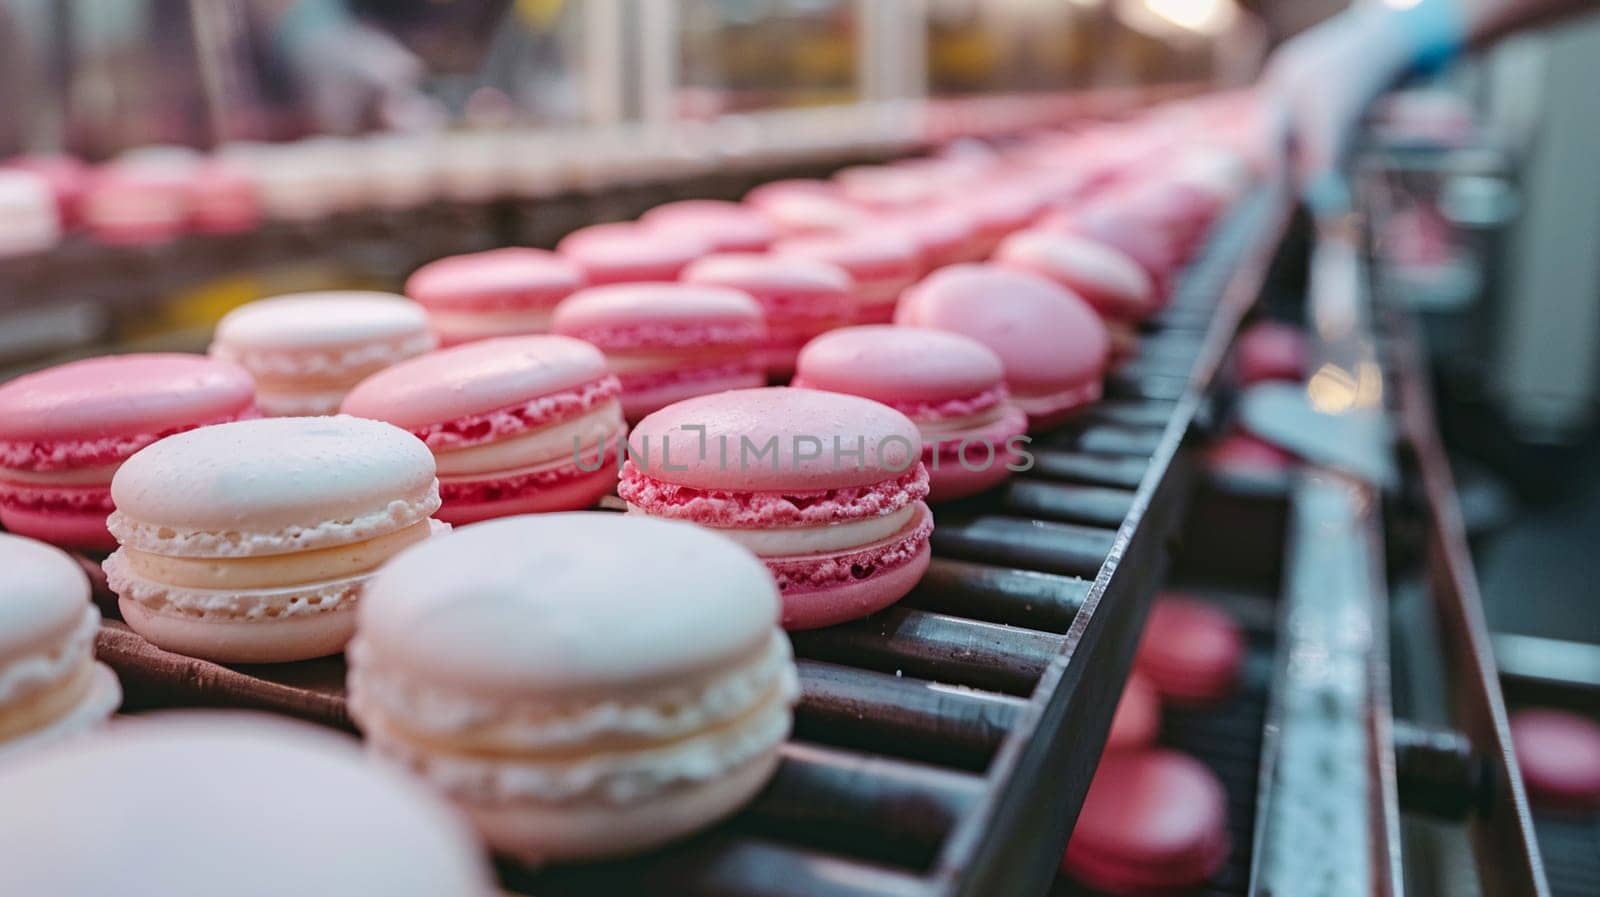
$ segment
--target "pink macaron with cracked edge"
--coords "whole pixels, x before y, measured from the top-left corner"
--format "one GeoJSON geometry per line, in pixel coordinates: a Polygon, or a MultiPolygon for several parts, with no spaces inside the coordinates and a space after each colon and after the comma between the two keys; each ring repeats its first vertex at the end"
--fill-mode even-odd
{"type": "Polygon", "coordinates": [[[19,536],[0,533],[0,567],[6,574],[0,589],[0,758],[5,759],[82,732],[106,721],[121,701],[121,690],[114,673],[94,659],[94,643],[101,615],[90,600],[91,586],[80,564],[56,547],[19,536]]]}
{"type": "Polygon", "coordinates": [[[375,755],[403,765],[465,810],[494,850],[527,863],[597,860],[649,849],[713,824],[756,795],[774,771],[790,727],[798,683],[788,640],[778,627],[779,597],[770,573],[749,551],[698,526],[634,515],[577,512],[509,518],[473,525],[407,552],[386,565],[363,600],[358,635],[349,652],[350,711],[375,755]]]}
{"type": "Polygon", "coordinates": [[[1112,895],[1166,895],[1198,886],[1219,872],[1230,851],[1226,792],[1214,772],[1191,756],[1165,749],[1109,752],[1101,758],[1062,860],[1063,871],[1085,885],[1112,895]]]}
{"type": "Polygon", "coordinates": [[[385,421],[413,433],[434,452],[443,504],[435,516],[455,525],[514,514],[585,509],[613,491],[617,476],[616,454],[626,431],[620,398],[622,390],[600,351],[588,343],[553,334],[486,340],[442,350],[388,368],[362,382],[346,397],[341,410],[347,414],[385,421]]]}
{"type": "Polygon", "coordinates": [[[886,323],[893,319],[896,303],[901,295],[922,273],[922,258],[920,246],[907,235],[885,230],[863,228],[837,233],[788,239],[774,245],[774,253],[828,262],[843,268],[854,279],[857,304],[856,323],[886,323]]]}
{"type": "Polygon", "coordinates": [[[666,229],[658,229],[632,222],[618,222],[593,225],[574,231],[559,241],[555,251],[579,265],[591,285],[640,282],[674,282],[688,265],[711,251],[711,246],[701,237],[666,229]]]}
{"type": "Polygon", "coordinates": [[[31,811],[0,813],[0,894],[101,897],[110,893],[194,897],[341,893],[390,897],[492,897],[499,894],[484,850],[455,811],[406,774],[371,763],[351,738],[324,728],[265,714],[188,710],[117,719],[103,731],[0,765],[0,786],[10,807],[31,811]]]}
{"type": "Polygon", "coordinates": [[[643,419],[634,431],[618,492],[633,512],[699,523],[741,543],[761,557],[777,580],[783,600],[783,626],[791,630],[822,627],[869,615],[899,600],[913,588],[928,567],[933,518],[925,502],[929,476],[921,461],[921,436],[913,421],[888,406],[855,396],[812,390],[775,387],[719,393],[679,402],[643,419]]]}
{"type": "Polygon", "coordinates": [[[251,374],[256,383],[256,402],[263,414],[273,416],[334,414],[348,391],[361,380],[387,366],[436,348],[438,338],[429,330],[426,312],[414,302],[395,294],[366,291],[329,291],[286,295],[247,303],[226,314],[218,325],[209,351],[212,356],[237,363],[251,374]]]}
{"type": "Polygon", "coordinates": [[[764,252],[777,237],[776,229],[758,210],[740,203],[720,200],[692,199],[666,203],[651,209],[639,218],[640,223],[652,229],[681,232],[701,239],[715,252],[764,252]]]}
{"type": "Polygon", "coordinates": [[[795,358],[802,346],[819,334],[852,322],[856,308],[852,277],[840,267],[827,262],[798,257],[748,253],[715,255],[699,260],[683,273],[683,281],[689,283],[743,290],[762,305],[767,328],[767,338],[762,349],[764,367],[771,377],[786,378],[794,372],[795,358]]]}
{"type": "Polygon", "coordinates": [[[1226,698],[1237,687],[1246,651],[1245,640],[1236,621],[1224,610],[1204,601],[1177,594],[1163,594],[1152,606],[1135,659],[1135,667],[1165,699],[1185,703],[1208,703],[1226,698]]]}
{"type": "Polygon", "coordinates": [[[1091,306],[1059,285],[1038,275],[989,264],[967,264],[943,268],[906,292],[895,313],[896,324],[951,331],[969,336],[988,346],[1001,358],[1012,399],[1028,415],[1031,428],[1044,429],[1063,422],[1079,409],[1099,399],[1109,356],[1109,339],[1105,325],[1091,306]]]}
{"type": "Polygon", "coordinates": [[[1098,241],[1074,234],[1039,230],[1018,232],[1002,241],[993,256],[994,263],[1042,275],[1076,294],[1094,307],[1107,324],[1114,360],[1130,358],[1137,350],[1137,324],[1159,309],[1159,296],[1149,275],[1138,263],[1118,250],[1098,241]]]}
{"type": "Polygon", "coordinates": [[[177,653],[223,663],[289,662],[339,653],[355,630],[354,608],[366,582],[386,559],[448,527],[431,517],[440,505],[434,460],[426,445],[408,432],[386,423],[342,415],[328,417],[272,418],[213,425],[168,437],[136,453],[117,471],[111,489],[117,509],[106,522],[121,546],[103,565],[127,625],[156,646],[177,653]]]}
{"type": "Polygon", "coordinates": [[[1517,710],[1510,716],[1510,729],[1523,781],[1531,801],[1540,806],[1558,810],[1586,812],[1600,808],[1600,721],[1571,712],[1552,708],[1531,707],[1517,710]]]}
{"type": "Polygon", "coordinates": [[[118,466],[137,451],[165,436],[202,426],[255,416],[254,386],[248,374],[236,365],[202,356],[173,353],[108,356],[74,362],[25,375],[0,386],[0,521],[11,531],[70,548],[109,551],[117,546],[105,525],[112,508],[110,485],[118,466]]]}
{"type": "Polygon", "coordinates": [[[1004,482],[1020,459],[1019,448],[1028,426],[1027,416],[1010,401],[1000,358],[983,344],[954,332],[886,325],[865,325],[828,332],[809,343],[800,354],[793,386],[861,396],[881,402],[907,415],[919,428],[923,443],[922,459],[930,474],[930,500],[941,501],[969,496],[1004,482]]]}
{"type": "Polygon", "coordinates": [[[555,305],[588,283],[581,267],[570,259],[545,250],[515,247],[443,258],[422,266],[407,279],[403,292],[427,310],[429,323],[443,345],[449,346],[486,338],[549,332],[555,305]]]}
{"type": "Polygon", "coordinates": [[[555,332],[594,344],[604,353],[607,364],[621,382],[623,412],[630,422],[682,399],[705,394],[762,385],[767,381],[761,348],[768,337],[760,304],[743,291],[710,285],[638,283],[594,287],[578,292],[558,306],[554,320],[555,332]]]}

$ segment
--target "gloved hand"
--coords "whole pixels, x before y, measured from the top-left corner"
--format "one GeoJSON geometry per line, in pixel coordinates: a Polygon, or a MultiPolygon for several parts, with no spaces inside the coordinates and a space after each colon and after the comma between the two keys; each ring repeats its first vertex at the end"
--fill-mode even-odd
{"type": "Polygon", "coordinates": [[[421,61],[390,35],[349,15],[338,0],[298,0],[280,17],[274,40],[302,91],[320,128],[331,133],[350,133],[370,126],[386,129],[416,129],[432,125],[443,113],[419,88],[426,71],[421,61]]]}
{"type": "Polygon", "coordinates": [[[1410,72],[1440,64],[1460,49],[1465,39],[1465,24],[1456,0],[1425,0],[1404,11],[1376,3],[1357,5],[1285,43],[1269,58],[1262,83],[1282,138],[1288,143],[1293,172],[1314,210],[1336,211],[1345,191],[1341,171],[1360,120],[1371,103],[1410,72]]]}

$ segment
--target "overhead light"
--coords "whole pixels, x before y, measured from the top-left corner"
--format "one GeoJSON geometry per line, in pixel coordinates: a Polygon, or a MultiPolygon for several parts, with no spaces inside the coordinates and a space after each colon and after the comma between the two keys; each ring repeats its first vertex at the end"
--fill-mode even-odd
{"type": "Polygon", "coordinates": [[[1130,27],[1156,37],[1214,36],[1229,30],[1239,13],[1232,0],[1118,0],[1117,16],[1130,27]]]}

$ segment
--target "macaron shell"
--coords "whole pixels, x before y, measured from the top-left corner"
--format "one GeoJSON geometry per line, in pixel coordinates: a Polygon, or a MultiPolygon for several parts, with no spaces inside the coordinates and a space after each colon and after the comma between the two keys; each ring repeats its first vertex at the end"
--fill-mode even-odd
{"type": "Polygon", "coordinates": [[[664,203],[646,212],[639,220],[647,226],[665,230],[679,230],[705,241],[714,252],[734,251],[757,252],[765,250],[776,237],[776,230],[760,212],[748,206],[728,201],[698,199],[664,203]]]}
{"type": "Polygon", "coordinates": [[[248,373],[236,365],[202,356],[175,353],[118,355],[87,359],[24,375],[0,386],[0,466],[27,467],[52,460],[46,448],[37,445],[24,454],[22,447],[6,448],[5,443],[89,442],[114,439],[119,445],[154,439],[173,430],[232,419],[250,411],[255,388],[248,373]]]}
{"type": "Polygon", "coordinates": [[[385,421],[409,430],[522,405],[538,398],[578,388],[608,376],[604,354],[586,342],[554,334],[491,339],[440,350],[389,367],[365,379],[345,397],[341,409],[344,413],[385,421]]]}
{"type": "Polygon", "coordinates": [[[579,264],[591,285],[633,282],[651,282],[674,281],[688,265],[711,250],[710,246],[698,238],[685,234],[661,232],[638,224],[624,222],[589,226],[569,234],[558,243],[557,252],[579,264]]]}
{"type": "Polygon", "coordinates": [[[36,540],[0,532],[0,569],[5,571],[4,600],[0,600],[0,663],[5,663],[20,655],[48,651],[77,627],[90,600],[90,583],[81,566],[60,549],[36,540]]]}
{"type": "MultiPolygon", "coordinates": [[[[85,551],[105,552],[117,548],[116,540],[107,529],[108,510],[77,511],[59,508],[28,508],[0,505],[0,524],[11,532],[62,547],[85,551]]],[[[105,504],[110,505],[108,490],[105,504]]]]}
{"type": "Polygon", "coordinates": [[[531,488],[517,488],[515,482],[490,479],[483,481],[483,492],[495,494],[492,498],[465,498],[447,497],[435,517],[458,527],[496,518],[525,514],[542,514],[566,511],[579,511],[592,508],[605,496],[614,494],[617,482],[617,466],[614,459],[606,459],[597,471],[585,472],[575,466],[562,470],[565,475],[555,482],[543,483],[531,488]]]}
{"type": "Polygon", "coordinates": [[[552,252],[529,248],[512,247],[471,254],[443,258],[422,266],[408,278],[404,290],[406,295],[430,309],[457,311],[498,311],[552,308],[562,299],[587,284],[581,267],[571,260],[552,252]]]}
{"type": "Polygon", "coordinates": [[[607,346],[609,333],[637,328],[705,328],[707,342],[714,338],[716,328],[734,325],[749,331],[764,331],[762,310],[752,297],[742,291],[723,287],[675,283],[635,283],[603,286],[582,290],[563,302],[556,310],[553,326],[557,332],[574,336],[593,333],[601,346],[607,346]]]}
{"type": "Polygon", "coordinates": [[[1115,711],[1107,737],[1105,750],[1123,750],[1147,747],[1154,743],[1160,726],[1161,708],[1157,693],[1145,678],[1136,672],[1131,672],[1127,680],[1115,711]]]}
{"type": "Polygon", "coordinates": [[[1593,718],[1562,710],[1542,708],[1525,708],[1512,713],[1510,727],[1519,767],[1530,798],[1536,804],[1558,810],[1587,811],[1600,807],[1600,723],[1593,718]]]}
{"type": "Polygon", "coordinates": [[[1079,295],[1107,317],[1123,320],[1139,320],[1156,311],[1159,303],[1154,284],[1147,272],[1132,259],[1110,246],[1075,235],[1040,230],[1019,232],[1007,238],[995,251],[994,262],[1047,277],[1079,295]]]}
{"type": "Polygon", "coordinates": [[[378,657],[404,658],[410,674],[487,694],[587,694],[705,674],[769,642],[779,611],[777,590],[764,565],[745,549],[703,528],[635,515],[582,512],[515,517],[475,525],[413,547],[389,561],[369,585],[359,610],[361,637],[378,657]]]}
{"type": "MultiPolygon", "coordinates": [[[[58,747],[63,741],[81,736],[106,723],[121,705],[123,697],[121,685],[115,673],[103,663],[93,662],[90,668],[88,689],[81,699],[64,714],[44,727],[0,743],[0,764],[11,762],[25,753],[58,747]]],[[[0,872],[0,881],[5,876],[0,872]]]]}
{"type": "Polygon", "coordinates": [[[933,274],[905,293],[895,314],[896,324],[953,331],[973,338],[991,348],[1001,359],[1013,393],[1056,391],[1099,381],[1109,358],[1109,339],[1104,325],[1090,305],[1041,276],[988,265],[953,265],[933,274]]]}
{"type": "Polygon", "coordinates": [[[925,574],[931,561],[931,550],[925,541],[909,559],[887,570],[879,571],[858,580],[827,588],[788,592],[783,597],[782,625],[787,630],[793,631],[820,628],[862,618],[892,605],[911,591],[925,574]]]}
{"type": "Polygon", "coordinates": [[[1172,750],[1155,749],[1107,753],[1103,756],[1082,807],[1063,859],[1063,870],[1086,883],[1116,893],[1164,893],[1203,882],[1216,872],[1226,859],[1228,845],[1226,795],[1215,774],[1197,760],[1172,750]]]}
{"type": "Polygon", "coordinates": [[[833,330],[806,344],[797,361],[797,375],[811,388],[848,393],[887,403],[906,401],[936,401],[968,397],[991,390],[1004,383],[1004,369],[998,356],[980,342],[957,333],[881,325],[866,325],[833,330]]]}
{"type": "Polygon", "coordinates": [[[112,481],[112,494],[119,510],[112,520],[113,532],[137,539],[169,529],[176,535],[158,545],[139,545],[157,553],[223,555],[281,552],[371,538],[409,526],[427,517],[437,506],[434,459],[424,443],[390,424],[346,416],[319,418],[274,418],[223,424],[182,433],[149,446],[125,462],[112,481]],[[193,544],[185,539],[190,533],[204,536],[193,544]]]}
{"type": "Polygon", "coordinates": [[[371,291],[327,291],[296,294],[258,300],[239,307],[225,316],[218,324],[213,344],[241,350],[301,349],[339,347],[402,339],[427,332],[427,319],[422,307],[399,295],[371,291]]]}
{"type": "Polygon", "coordinates": [[[79,897],[131,892],[177,896],[217,893],[219,874],[249,883],[233,890],[252,894],[304,894],[325,892],[332,881],[350,893],[408,897],[485,897],[496,892],[481,848],[454,813],[410,779],[370,763],[347,737],[261,716],[190,711],[116,723],[113,731],[64,743],[0,765],[0,789],[19,806],[51,807],[52,826],[26,814],[5,813],[0,820],[0,892],[79,897]],[[139,869],[137,885],[129,885],[128,874],[139,869]],[[62,840],[56,825],[74,834],[62,840]]]}
{"type": "Polygon", "coordinates": [[[1208,702],[1226,697],[1237,685],[1246,650],[1243,636],[1236,622],[1223,610],[1200,600],[1174,595],[1163,595],[1152,606],[1135,660],[1136,667],[1165,699],[1183,702],[1208,702]]]}
{"type": "Polygon", "coordinates": [[[727,392],[693,398],[664,408],[641,421],[630,437],[631,461],[645,477],[680,486],[717,490],[766,492],[789,490],[815,491],[862,486],[901,478],[920,461],[922,443],[918,427],[901,413],[872,400],[830,392],[775,387],[727,392]],[[720,460],[725,447],[728,462],[720,460]]]}

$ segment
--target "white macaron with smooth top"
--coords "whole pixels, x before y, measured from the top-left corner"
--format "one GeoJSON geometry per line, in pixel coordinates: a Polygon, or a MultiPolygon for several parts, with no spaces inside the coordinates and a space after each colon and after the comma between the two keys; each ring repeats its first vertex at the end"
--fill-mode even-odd
{"type": "Polygon", "coordinates": [[[759,791],[776,767],[799,688],[788,641],[778,626],[779,598],[773,579],[759,559],[735,542],[691,524],[597,511],[513,517],[474,525],[406,551],[388,563],[371,584],[361,606],[359,633],[349,652],[351,713],[377,754],[403,763],[464,807],[495,850],[531,862],[595,859],[643,850],[692,832],[734,811],[759,791]]]}
{"type": "Polygon", "coordinates": [[[160,648],[219,662],[284,662],[338,653],[355,630],[354,604],[374,570],[391,556],[447,527],[430,517],[441,506],[433,456],[419,438],[390,424],[347,416],[261,419],[199,428],[157,442],[130,457],[116,473],[110,489],[116,508],[107,525],[121,546],[104,564],[127,624],[160,648]]]}

